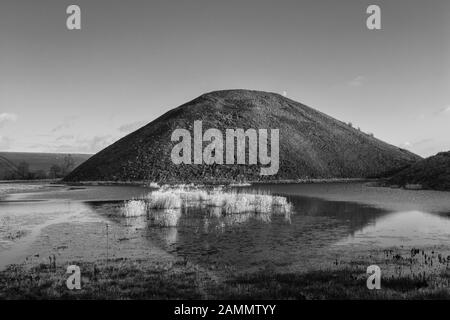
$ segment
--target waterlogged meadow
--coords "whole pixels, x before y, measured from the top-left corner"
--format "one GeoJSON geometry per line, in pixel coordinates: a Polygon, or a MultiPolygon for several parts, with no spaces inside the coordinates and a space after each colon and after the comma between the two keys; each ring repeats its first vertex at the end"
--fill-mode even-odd
{"type": "Polygon", "coordinates": [[[6,195],[0,202],[0,270],[0,298],[20,297],[49,298],[215,298],[308,299],[449,298],[450,260],[450,206],[447,193],[370,187],[364,183],[277,185],[238,185],[217,187],[193,185],[161,186],[153,183],[146,186],[61,186],[6,195]],[[68,292],[65,286],[66,267],[72,263],[81,266],[84,281],[80,292],[68,292]],[[367,266],[377,264],[382,270],[382,290],[374,292],[366,289],[367,266]]]}
{"type": "Polygon", "coordinates": [[[146,216],[156,225],[164,227],[176,227],[182,214],[187,214],[192,209],[202,210],[205,214],[211,218],[215,218],[221,221],[225,224],[246,222],[249,219],[253,218],[258,220],[270,222],[272,215],[282,215],[289,222],[294,211],[293,206],[286,197],[273,195],[268,192],[256,191],[251,192],[247,191],[218,188],[206,189],[193,186],[181,186],[177,187],[164,187],[159,190],[151,192],[147,195],[138,199],[133,199],[125,202],[121,213],[125,218],[146,216]]]}

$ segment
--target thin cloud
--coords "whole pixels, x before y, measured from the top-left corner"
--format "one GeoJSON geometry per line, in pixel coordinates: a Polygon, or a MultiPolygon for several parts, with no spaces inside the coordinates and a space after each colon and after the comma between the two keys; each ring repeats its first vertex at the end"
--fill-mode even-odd
{"type": "Polygon", "coordinates": [[[436,115],[450,115],[450,105],[448,105],[441,109],[436,112],[436,115]]]}
{"type": "Polygon", "coordinates": [[[62,153],[77,153],[94,154],[115,142],[118,138],[112,135],[105,135],[90,137],[76,137],[68,135],[64,135],[56,138],[53,143],[47,144],[38,143],[27,146],[31,149],[35,149],[41,152],[62,153]]]}
{"type": "Polygon", "coordinates": [[[102,136],[96,136],[92,138],[86,140],[84,143],[86,147],[85,149],[87,152],[94,153],[99,151],[103,149],[113,143],[116,139],[110,135],[106,135],[102,136]]]}
{"type": "Polygon", "coordinates": [[[424,139],[412,142],[407,141],[401,144],[401,147],[417,147],[422,145],[427,144],[434,141],[433,139],[429,138],[425,139],[424,139]]]}
{"type": "Polygon", "coordinates": [[[58,137],[57,136],[56,141],[66,140],[70,140],[74,139],[74,136],[72,135],[62,135],[58,137]]]}
{"type": "Polygon", "coordinates": [[[401,147],[411,147],[412,146],[411,142],[407,141],[403,143],[402,142],[401,147]]]}
{"type": "Polygon", "coordinates": [[[57,145],[53,148],[57,152],[68,152],[91,153],[96,153],[101,150],[105,148],[117,140],[117,138],[111,135],[103,135],[101,136],[96,136],[89,138],[80,138],[76,139],[73,143],[69,144],[66,143],[57,145]]]}
{"type": "Polygon", "coordinates": [[[71,127],[70,126],[70,125],[65,123],[60,125],[59,125],[53,128],[52,131],[53,133],[59,131],[63,130],[64,129],[71,127]]]}
{"type": "Polygon", "coordinates": [[[70,128],[73,124],[73,122],[79,117],[77,116],[69,116],[64,118],[63,122],[59,125],[53,128],[51,131],[53,133],[66,129],[70,128]]]}
{"type": "Polygon", "coordinates": [[[0,116],[0,127],[1,127],[5,124],[9,122],[15,122],[17,120],[18,116],[16,114],[12,113],[1,113],[0,116]]]}
{"type": "Polygon", "coordinates": [[[363,86],[364,83],[366,79],[365,77],[360,75],[351,80],[347,82],[347,85],[351,87],[359,87],[363,86]]]}

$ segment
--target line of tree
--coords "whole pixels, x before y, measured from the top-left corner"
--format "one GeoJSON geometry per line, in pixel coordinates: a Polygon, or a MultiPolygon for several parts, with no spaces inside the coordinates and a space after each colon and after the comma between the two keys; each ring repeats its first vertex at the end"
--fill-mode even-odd
{"type": "Polygon", "coordinates": [[[65,156],[62,164],[52,164],[47,171],[41,169],[32,171],[31,172],[29,163],[25,161],[21,161],[16,167],[16,172],[13,172],[7,175],[5,175],[4,179],[9,180],[25,180],[48,179],[55,179],[62,178],[73,170],[75,166],[75,162],[70,154],[65,156]]]}

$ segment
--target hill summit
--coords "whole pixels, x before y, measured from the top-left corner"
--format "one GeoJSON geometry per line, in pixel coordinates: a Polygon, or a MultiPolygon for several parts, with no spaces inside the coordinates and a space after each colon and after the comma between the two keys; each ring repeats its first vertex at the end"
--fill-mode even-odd
{"type": "MultiPolygon", "coordinates": [[[[246,181],[310,179],[319,178],[360,178],[381,176],[387,172],[396,172],[421,159],[419,156],[381,141],[325,114],[275,93],[245,90],[228,90],[207,93],[168,112],[143,127],[121,139],[93,156],[66,177],[65,181],[134,181],[183,182],[246,181]],[[186,129],[193,135],[195,121],[201,121],[203,132],[213,127],[224,133],[229,129],[279,129],[279,169],[275,175],[261,176],[259,164],[208,164],[175,164],[171,158],[171,151],[177,143],[170,139],[175,129],[186,129]]],[[[203,148],[211,142],[203,141],[203,148]]],[[[245,147],[247,156],[249,147],[248,142],[245,147]]]]}

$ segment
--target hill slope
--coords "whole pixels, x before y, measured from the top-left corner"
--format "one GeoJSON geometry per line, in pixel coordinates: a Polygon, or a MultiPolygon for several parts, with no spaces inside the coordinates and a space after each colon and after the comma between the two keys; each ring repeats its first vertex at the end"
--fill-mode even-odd
{"type": "Polygon", "coordinates": [[[145,126],[121,139],[92,157],[66,177],[66,181],[115,180],[180,181],[247,180],[300,179],[309,178],[351,178],[376,176],[388,171],[398,170],[420,159],[417,155],[385,143],[311,108],[277,94],[264,92],[244,90],[228,90],[208,93],[172,110],[145,126]],[[178,128],[188,129],[193,136],[193,125],[195,120],[203,120],[203,132],[210,128],[219,128],[224,135],[226,129],[248,128],[261,129],[280,129],[280,169],[275,176],[259,176],[260,165],[176,165],[171,162],[170,154],[175,142],[171,142],[171,133],[178,128]]]}
{"type": "Polygon", "coordinates": [[[409,184],[420,184],[424,189],[445,190],[450,190],[450,151],[438,153],[437,155],[427,158],[416,163],[398,173],[388,180],[389,184],[394,184],[402,186],[409,184]]]}

